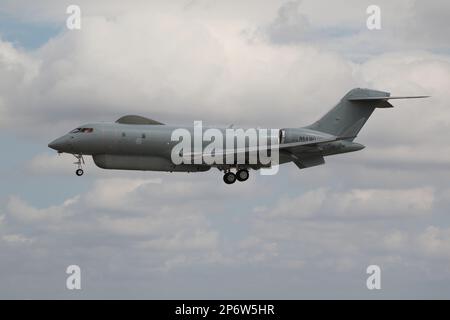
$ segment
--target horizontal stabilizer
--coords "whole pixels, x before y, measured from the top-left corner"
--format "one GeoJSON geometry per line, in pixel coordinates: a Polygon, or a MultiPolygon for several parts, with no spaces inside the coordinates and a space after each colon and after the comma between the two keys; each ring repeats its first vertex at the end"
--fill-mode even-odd
{"type": "Polygon", "coordinates": [[[120,118],[115,122],[117,123],[124,124],[143,125],[165,125],[162,123],[145,117],[134,115],[127,115],[120,118]]]}
{"type": "Polygon", "coordinates": [[[352,97],[348,98],[348,100],[353,101],[385,101],[393,99],[408,99],[427,98],[431,96],[387,96],[385,97],[352,97]]]}
{"type": "MultiPolygon", "coordinates": [[[[391,108],[395,107],[392,104],[388,102],[388,100],[399,99],[412,99],[423,98],[427,98],[430,96],[392,96],[386,95],[388,96],[367,96],[357,97],[351,96],[347,98],[347,100],[357,102],[368,102],[368,103],[372,102],[376,105],[371,106],[373,107],[378,108],[391,108]]],[[[370,106],[372,105],[368,105],[366,106],[370,106]]]]}

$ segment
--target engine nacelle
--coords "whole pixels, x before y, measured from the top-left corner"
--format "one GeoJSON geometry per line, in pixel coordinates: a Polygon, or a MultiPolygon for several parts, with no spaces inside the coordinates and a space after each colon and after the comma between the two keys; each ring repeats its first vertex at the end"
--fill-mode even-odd
{"type": "Polygon", "coordinates": [[[279,133],[279,143],[281,144],[285,143],[304,142],[312,142],[321,138],[318,136],[305,131],[304,129],[290,128],[287,129],[281,129],[279,133]]]}

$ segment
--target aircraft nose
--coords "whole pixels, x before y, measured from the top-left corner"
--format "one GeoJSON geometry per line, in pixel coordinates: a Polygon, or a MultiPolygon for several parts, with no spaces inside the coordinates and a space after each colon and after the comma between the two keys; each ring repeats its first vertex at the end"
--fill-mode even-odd
{"type": "Polygon", "coordinates": [[[57,151],[61,151],[65,146],[65,141],[64,137],[61,137],[54,140],[48,144],[48,147],[53,149],[57,151]]]}

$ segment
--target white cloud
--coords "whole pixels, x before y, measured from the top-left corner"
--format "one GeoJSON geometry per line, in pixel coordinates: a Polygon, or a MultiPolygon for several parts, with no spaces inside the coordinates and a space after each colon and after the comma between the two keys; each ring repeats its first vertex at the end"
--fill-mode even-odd
{"type": "Polygon", "coordinates": [[[73,214],[71,207],[78,202],[79,197],[76,197],[68,199],[61,205],[56,206],[52,206],[44,209],[38,209],[31,206],[16,196],[11,196],[8,202],[7,207],[8,211],[14,218],[26,223],[41,222],[45,223],[62,221],[73,214]]]}
{"type": "Polygon", "coordinates": [[[314,217],[314,216],[323,206],[327,196],[327,193],[325,189],[318,189],[303,194],[298,197],[290,199],[291,198],[281,198],[278,203],[276,207],[270,211],[270,215],[277,216],[304,218],[314,217]]]}
{"type": "Polygon", "coordinates": [[[414,189],[355,189],[344,192],[339,192],[323,189],[313,190],[293,198],[281,198],[275,206],[271,209],[262,210],[266,215],[276,217],[305,218],[341,217],[342,218],[391,218],[397,216],[419,216],[431,214],[433,208],[434,198],[434,191],[430,188],[418,188],[414,189]]]}
{"type": "Polygon", "coordinates": [[[338,193],[332,196],[330,203],[330,209],[334,208],[339,216],[367,217],[376,216],[388,217],[397,215],[404,216],[426,215],[431,214],[434,200],[434,193],[432,189],[428,188],[420,188],[416,189],[396,190],[383,189],[379,190],[373,189],[356,189],[344,194],[338,193]]]}
{"type": "MultiPolygon", "coordinates": [[[[190,183],[175,182],[171,184],[164,184],[158,179],[140,179],[112,178],[110,179],[98,179],[90,189],[85,190],[82,194],[68,199],[59,205],[38,209],[28,204],[17,196],[10,196],[6,206],[6,222],[4,231],[28,229],[31,225],[34,231],[43,231],[35,234],[35,239],[42,240],[52,234],[55,238],[63,236],[67,233],[78,237],[93,236],[92,231],[100,237],[108,236],[122,238],[127,237],[132,244],[141,250],[170,250],[176,252],[181,252],[185,250],[204,251],[212,250],[218,245],[219,233],[212,229],[205,215],[205,208],[209,208],[211,203],[207,201],[199,201],[184,191],[186,187],[193,189],[205,187],[203,183],[194,184],[190,183]]],[[[9,240],[15,240],[7,235],[9,240]]]]}
{"type": "Polygon", "coordinates": [[[396,230],[386,235],[383,239],[384,244],[388,249],[393,250],[400,250],[408,247],[409,243],[408,240],[408,234],[404,232],[399,230],[396,230]]]}
{"type": "MultiPolygon", "coordinates": [[[[5,41],[0,41],[0,124],[5,134],[19,135],[28,134],[27,143],[47,142],[86,121],[113,120],[126,113],[140,113],[166,122],[187,123],[197,119],[241,125],[298,126],[314,121],[352,87],[366,86],[401,94],[432,94],[432,99],[393,103],[398,107],[392,110],[377,110],[357,140],[369,147],[359,153],[327,159],[328,165],[303,171],[285,165],[276,177],[253,176],[247,183],[225,186],[216,172],[194,175],[105,171],[95,168],[89,159],[80,194],[63,201],[59,192],[70,193],[70,187],[55,193],[55,199],[40,199],[46,179],[58,182],[45,184],[49,193],[74,178],[72,157],[40,153],[27,163],[28,176],[18,175],[2,193],[17,195],[6,199],[0,220],[0,273],[2,280],[43,271],[45,286],[61,284],[47,280],[75,259],[97,275],[90,285],[100,291],[118,283],[120,295],[128,290],[139,296],[176,296],[184,292],[191,297],[221,297],[232,292],[246,298],[259,294],[264,298],[307,296],[328,294],[342,298],[336,288],[348,287],[370,262],[384,265],[394,277],[409,276],[397,291],[409,294],[417,274],[424,281],[417,292],[434,293],[429,271],[448,279],[448,194],[445,190],[448,173],[447,139],[449,127],[450,60],[446,53],[434,54],[439,38],[409,42],[407,19],[430,16],[422,6],[410,1],[382,2],[384,32],[374,33],[358,30],[365,27],[365,3],[358,1],[321,2],[304,0],[286,27],[280,22],[274,40],[289,40],[289,45],[254,35],[254,30],[264,31],[277,20],[278,1],[214,2],[137,2],[125,7],[117,1],[80,1],[83,11],[83,29],[79,32],[63,31],[34,52],[26,52],[5,41]],[[310,39],[289,34],[306,25],[310,39]],[[214,288],[225,288],[220,292],[211,289],[209,281],[199,281],[198,274],[204,279],[215,279],[214,288]],[[115,279],[109,284],[95,282],[99,279],[115,279]]],[[[48,0],[34,5],[27,1],[11,1],[1,6],[22,19],[65,25],[65,7],[48,0]]],[[[422,19],[414,29],[426,27],[423,34],[442,28],[444,10],[439,10],[439,20],[426,25],[422,19]]],[[[17,280],[17,292],[25,293],[23,282],[17,280]]],[[[8,167],[8,174],[16,175],[15,169],[8,167]]],[[[365,290],[364,282],[354,287],[365,290]]],[[[436,14],[435,2],[430,9],[436,14]]]]}
{"type": "Polygon", "coordinates": [[[423,233],[419,235],[417,240],[420,251],[421,250],[427,255],[438,257],[443,257],[450,258],[450,229],[446,228],[441,228],[433,226],[429,226],[423,233]]]}
{"type": "MultiPolygon", "coordinates": [[[[358,158],[358,161],[363,161],[366,163],[375,165],[388,165],[392,166],[397,165],[406,168],[407,166],[416,165],[417,167],[444,168],[448,168],[450,164],[450,149],[446,146],[442,146],[439,153],[436,153],[436,147],[434,143],[428,146],[420,144],[420,152],[418,152],[418,147],[413,145],[400,145],[395,144],[391,146],[377,147],[376,146],[372,147],[358,158]]],[[[417,143],[415,141],[411,141],[411,144],[417,143]]]]}
{"type": "Polygon", "coordinates": [[[29,172],[33,174],[45,175],[52,174],[66,174],[73,173],[75,167],[72,163],[76,160],[72,155],[66,154],[57,154],[56,152],[52,154],[44,153],[38,154],[28,161],[26,167],[29,172]]]}
{"type": "MultiPolygon", "coordinates": [[[[111,121],[126,113],[138,113],[174,123],[189,123],[198,118],[212,122],[235,123],[244,125],[297,126],[310,123],[326,111],[351,87],[366,86],[390,91],[394,94],[431,94],[433,99],[393,103],[399,107],[392,110],[378,110],[360,134],[373,146],[378,145],[379,154],[392,152],[401,162],[446,162],[445,157],[436,157],[429,151],[410,156],[418,146],[432,150],[441,144],[450,126],[445,115],[449,113],[446,103],[450,97],[446,89],[450,84],[450,61],[448,57],[423,51],[404,51],[377,56],[357,65],[340,54],[306,42],[291,46],[275,46],[260,40],[249,42],[238,30],[246,24],[240,19],[233,28],[226,28],[223,23],[208,24],[183,11],[162,11],[140,12],[130,11],[111,19],[87,16],[84,23],[85,29],[79,33],[65,32],[32,54],[22,52],[5,42],[1,42],[0,52],[4,58],[0,68],[4,76],[0,81],[0,102],[3,107],[3,127],[15,132],[15,123],[25,124],[19,134],[30,133],[36,138],[43,135],[49,140],[84,122],[100,120],[111,121]]],[[[43,168],[42,159],[35,159],[37,166],[43,168]]]]}
{"type": "Polygon", "coordinates": [[[10,244],[30,244],[34,242],[34,240],[23,235],[19,234],[10,234],[2,236],[2,240],[10,244]]]}
{"type": "MultiPolygon", "coordinates": [[[[8,114],[15,121],[21,120],[29,125],[52,122],[51,132],[67,130],[81,121],[94,120],[112,120],[126,112],[141,113],[148,116],[159,115],[178,121],[186,115],[185,110],[189,108],[190,121],[205,116],[204,109],[210,110],[207,117],[213,121],[234,121],[243,108],[248,117],[241,119],[241,123],[250,123],[250,116],[258,123],[272,117],[276,105],[283,105],[285,111],[280,114],[284,119],[289,119],[289,113],[297,112],[299,101],[316,106],[315,97],[342,94],[356,83],[352,78],[352,65],[337,55],[306,45],[295,47],[276,48],[263,42],[250,43],[234,28],[230,30],[219,25],[208,25],[186,14],[176,13],[169,15],[152,11],[121,14],[111,21],[101,17],[86,17],[83,22],[83,30],[77,33],[67,32],[52,40],[31,56],[33,70],[28,70],[24,64],[25,72],[35,75],[32,82],[23,84],[20,91],[13,90],[0,86],[0,91],[5,98],[8,114]],[[36,76],[35,65],[39,66],[36,76]]],[[[19,81],[9,76],[9,85],[16,86],[19,81]]],[[[16,49],[10,49],[12,57],[21,55],[16,49]]]]}
{"type": "Polygon", "coordinates": [[[213,249],[217,247],[218,243],[218,233],[214,231],[198,230],[192,234],[187,235],[182,233],[177,234],[158,239],[146,241],[139,245],[144,249],[163,250],[204,250],[213,249]]]}
{"type": "Polygon", "coordinates": [[[0,126],[1,126],[5,123],[7,119],[6,118],[6,107],[4,103],[2,98],[0,96],[0,126]]]}
{"type": "Polygon", "coordinates": [[[162,179],[137,179],[115,178],[110,179],[101,179],[96,181],[92,192],[86,195],[86,202],[91,206],[95,208],[117,210],[128,210],[133,211],[141,208],[139,200],[135,195],[139,188],[143,188],[148,185],[147,191],[153,192],[161,188],[162,179]]]}
{"type": "Polygon", "coordinates": [[[431,225],[415,232],[402,230],[395,230],[386,234],[383,238],[383,245],[389,252],[404,256],[418,255],[424,259],[429,259],[446,260],[450,259],[450,228],[442,227],[431,225]]]}

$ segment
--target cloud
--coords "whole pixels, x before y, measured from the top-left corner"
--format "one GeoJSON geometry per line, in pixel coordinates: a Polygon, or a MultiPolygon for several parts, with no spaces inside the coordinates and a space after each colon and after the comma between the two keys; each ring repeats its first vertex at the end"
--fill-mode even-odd
{"type": "MultiPolygon", "coordinates": [[[[318,105],[314,98],[323,95],[323,91],[340,94],[357,83],[352,80],[352,66],[339,56],[307,45],[289,48],[275,48],[261,41],[250,43],[240,35],[245,22],[237,22],[236,28],[229,29],[215,23],[209,24],[181,11],[169,14],[160,11],[150,10],[144,12],[128,11],[112,19],[95,16],[86,16],[83,21],[83,29],[79,32],[63,32],[29,56],[33,66],[23,65],[21,73],[30,74],[31,82],[23,83],[19,77],[16,85],[9,76],[9,84],[22,86],[21,91],[10,91],[0,86],[11,120],[24,122],[31,126],[52,122],[50,129],[55,135],[58,130],[65,131],[82,121],[107,120],[113,121],[127,111],[155,117],[170,117],[173,122],[189,119],[203,118],[205,109],[210,111],[206,120],[217,122],[232,122],[244,107],[248,115],[240,121],[244,124],[267,121],[272,116],[275,105],[283,104],[285,111],[281,116],[285,119],[298,109],[299,101],[318,105]],[[334,86],[322,84],[325,78],[334,86]],[[185,114],[187,107],[190,112],[185,114]],[[310,67],[314,62],[315,68],[310,67]]],[[[11,55],[19,56],[21,52],[11,47],[11,55]]]]}
{"type": "Polygon", "coordinates": [[[119,210],[127,210],[134,211],[138,209],[146,209],[146,206],[141,207],[139,201],[142,198],[134,196],[139,193],[142,195],[147,192],[153,192],[161,188],[162,179],[136,179],[116,178],[114,179],[105,179],[97,180],[93,189],[86,197],[87,202],[94,207],[102,209],[119,210]],[[143,189],[145,190],[143,192],[138,192],[143,189]]]}
{"type": "Polygon", "coordinates": [[[62,205],[56,206],[52,206],[45,209],[37,209],[29,205],[16,196],[12,196],[9,200],[7,207],[8,211],[12,217],[20,221],[29,223],[34,222],[43,222],[45,223],[61,221],[66,217],[71,215],[70,207],[77,203],[78,197],[71,198],[66,200],[62,205]]]}
{"type": "Polygon", "coordinates": [[[409,243],[409,241],[408,234],[404,232],[399,230],[396,230],[384,236],[383,240],[385,247],[389,250],[403,250],[408,247],[409,243]]]}
{"type": "Polygon", "coordinates": [[[46,0],[35,5],[25,1],[8,1],[1,8],[18,19],[61,26],[61,32],[31,52],[5,41],[0,41],[0,125],[7,144],[11,135],[24,155],[36,155],[23,161],[21,153],[13,153],[4,168],[10,178],[0,189],[0,277],[8,292],[0,292],[1,297],[74,297],[64,290],[61,275],[69,264],[78,263],[87,277],[83,297],[220,298],[312,298],[374,297],[364,288],[367,264],[379,264],[386,276],[384,296],[445,296],[448,288],[436,290],[436,279],[448,281],[448,160],[447,151],[450,60],[442,40],[446,11],[441,9],[434,23],[424,23],[438,11],[437,2],[427,5],[410,1],[382,2],[383,30],[377,33],[365,30],[366,4],[358,0],[327,2],[305,0],[301,2],[256,1],[236,2],[137,2],[129,7],[118,1],[79,1],[83,14],[83,29],[78,32],[65,31],[65,5],[46,0]],[[262,177],[254,173],[246,184],[224,185],[217,171],[193,175],[98,170],[88,158],[86,175],[75,181],[71,156],[45,153],[47,142],[84,122],[112,121],[127,113],[137,113],[169,123],[190,123],[194,120],[239,125],[282,127],[306,125],[325,113],[352,87],[369,87],[389,91],[396,95],[431,94],[431,100],[394,101],[395,109],[376,110],[357,140],[368,147],[358,153],[327,158],[327,165],[302,171],[287,164],[276,177],[262,177]],[[436,36],[411,42],[411,37],[425,38],[432,33],[436,36]]]}
{"type": "Polygon", "coordinates": [[[4,235],[2,238],[2,240],[10,244],[29,244],[33,242],[34,240],[30,238],[28,238],[20,234],[7,234],[9,235],[4,235]]]}
{"type": "Polygon", "coordinates": [[[428,146],[417,141],[412,140],[410,146],[406,145],[402,145],[378,147],[371,147],[371,149],[363,154],[359,160],[374,166],[397,166],[404,169],[411,168],[419,168],[428,167],[432,170],[448,169],[450,164],[450,159],[448,156],[450,152],[445,145],[442,149],[438,157],[435,153],[437,146],[433,144],[428,146]],[[417,146],[412,145],[415,143],[419,143],[421,152],[417,153],[417,146]]]}
{"type": "Polygon", "coordinates": [[[338,215],[347,216],[366,216],[377,215],[381,216],[410,215],[412,216],[417,215],[431,214],[434,200],[433,190],[429,188],[418,188],[420,189],[396,190],[391,190],[387,189],[379,190],[370,189],[368,190],[353,190],[346,194],[339,194],[335,195],[333,200],[336,202],[338,215]]]}
{"type": "Polygon", "coordinates": [[[281,198],[275,206],[271,209],[266,209],[266,214],[273,217],[298,218],[311,218],[316,219],[325,217],[356,218],[391,218],[397,216],[418,216],[431,214],[435,197],[434,192],[431,188],[418,188],[416,189],[398,189],[394,190],[386,189],[355,189],[344,192],[337,192],[325,189],[321,189],[310,191],[293,198],[281,198]]]}
{"type": "MultiPolygon", "coordinates": [[[[6,226],[14,226],[20,229],[32,225],[60,237],[69,229],[71,234],[81,236],[86,235],[95,230],[99,233],[135,238],[141,247],[158,247],[182,250],[187,247],[197,248],[217,242],[217,233],[209,229],[209,225],[202,209],[202,203],[196,203],[195,198],[190,199],[189,194],[183,195],[183,188],[177,188],[177,182],[170,185],[164,185],[160,179],[135,179],[114,178],[97,180],[92,187],[81,194],[67,199],[60,205],[51,206],[44,208],[35,208],[16,196],[11,196],[6,206],[6,226]],[[170,198],[175,200],[170,203],[170,198]]],[[[48,237],[40,232],[39,237],[48,237]]]]}
{"type": "Polygon", "coordinates": [[[278,10],[278,14],[274,21],[266,28],[259,32],[263,32],[263,36],[267,36],[272,43],[293,43],[306,40],[307,35],[310,28],[310,24],[306,15],[300,13],[299,8],[302,1],[289,1],[282,4],[282,5],[278,10]]]}
{"type": "Polygon", "coordinates": [[[419,247],[425,254],[436,257],[444,257],[448,258],[450,250],[450,230],[447,228],[441,228],[434,226],[430,226],[417,238],[419,247]]]}
{"type": "Polygon", "coordinates": [[[448,43],[445,38],[445,34],[450,33],[450,26],[448,23],[448,13],[450,9],[450,4],[446,1],[431,1],[427,4],[420,1],[414,1],[413,5],[414,11],[411,13],[409,22],[415,22],[407,24],[416,32],[410,32],[407,36],[412,41],[420,41],[428,46],[432,46],[441,49],[448,49],[448,43]]]}
{"type": "Polygon", "coordinates": [[[367,1],[359,1],[355,0],[347,1],[342,0],[330,2],[320,1],[304,0],[302,1],[286,1],[280,4],[277,14],[273,16],[271,21],[257,31],[263,30],[266,32],[257,32],[257,36],[264,37],[273,44],[290,45],[312,42],[325,48],[340,52],[349,57],[361,61],[387,51],[410,50],[421,49],[425,47],[435,52],[440,52],[448,50],[448,43],[441,37],[448,28],[448,11],[439,10],[448,6],[444,0],[434,0],[427,4],[415,0],[396,1],[396,2],[380,0],[376,4],[381,9],[381,30],[372,31],[367,29],[366,22],[369,16],[365,10],[374,3],[367,1]]]}
{"type": "Polygon", "coordinates": [[[142,248],[146,249],[159,250],[204,250],[213,249],[217,247],[218,243],[218,233],[214,231],[202,231],[198,230],[192,235],[187,236],[186,234],[181,233],[177,234],[173,237],[169,237],[160,239],[146,241],[141,244],[142,248]]]}
{"type": "MultiPolygon", "coordinates": [[[[60,205],[37,208],[27,203],[17,196],[11,196],[6,206],[4,220],[0,226],[0,238],[6,244],[28,245],[30,251],[48,254],[49,251],[66,252],[65,245],[70,247],[70,256],[75,254],[80,264],[91,254],[98,264],[110,251],[114,255],[123,251],[133,260],[137,259],[140,263],[149,264],[150,272],[165,272],[191,265],[205,264],[207,260],[214,264],[220,257],[217,252],[219,246],[220,236],[219,232],[211,227],[202,204],[185,196],[175,187],[172,191],[168,185],[162,193],[157,191],[162,187],[161,181],[117,178],[108,180],[100,179],[89,189],[79,195],[69,198],[60,205]],[[174,205],[166,201],[170,198],[179,198],[179,205],[174,205]]],[[[39,257],[30,256],[26,258],[17,253],[15,258],[41,261],[39,257]]]]}
{"type": "Polygon", "coordinates": [[[27,171],[33,174],[37,175],[60,174],[68,174],[75,170],[72,164],[75,158],[68,154],[58,154],[54,153],[52,154],[46,153],[43,153],[36,155],[31,159],[30,159],[26,165],[27,171]]]}
{"type": "MultiPolygon", "coordinates": [[[[237,125],[297,126],[309,124],[326,111],[351,87],[364,86],[390,91],[394,94],[431,94],[433,99],[395,103],[400,110],[378,110],[366,128],[370,142],[385,141],[406,141],[434,148],[439,141],[427,139],[430,134],[440,139],[449,128],[445,118],[448,96],[446,89],[450,81],[450,63],[447,56],[418,51],[393,53],[376,56],[362,63],[355,63],[344,56],[326,48],[305,42],[292,46],[274,46],[263,41],[248,42],[238,30],[225,28],[216,24],[208,25],[183,12],[168,13],[160,12],[140,13],[128,11],[114,19],[87,16],[84,23],[85,29],[79,32],[64,32],[32,54],[22,52],[8,43],[2,41],[3,62],[0,66],[6,75],[0,82],[0,102],[3,106],[3,128],[13,132],[15,123],[25,124],[19,134],[31,134],[35,139],[44,136],[47,141],[84,122],[113,120],[126,113],[137,113],[173,123],[189,123],[199,118],[214,123],[229,123],[238,121],[237,125]],[[417,115],[422,113],[427,109],[427,116],[419,121],[417,115]],[[161,38],[165,34],[171,34],[170,39],[161,38]],[[412,125],[418,130],[407,130],[412,125]]],[[[418,159],[407,155],[401,160],[418,159]]],[[[425,157],[433,153],[425,152],[420,156],[425,157]]]]}
{"type": "Polygon", "coordinates": [[[323,189],[319,189],[305,193],[296,198],[283,198],[279,201],[277,206],[271,210],[270,215],[273,215],[274,217],[279,216],[305,218],[311,217],[320,210],[327,196],[327,192],[323,189]]]}
{"type": "Polygon", "coordinates": [[[6,108],[3,101],[1,97],[0,98],[0,126],[2,126],[4,122],[5,124],[6,118],[6,108]]]}
{"type": "MultiPolygon", "coordinates": [[[[136,288],[137,282],[127,277],[128,272],[151,278],[157,278],[206,268],[215,270],[214,274],[227,274],[227,270],[243,270],[263,267],[273,270],[276,280],[285,282],[284,275],[291,277],[300,273],[315,278],[325,274],[353,274],[366,266],[367,261],[372,260],[386,268],[403,270],[405,261],[425,262],[431,256],[446,264],[447,230],[438,228],[421,228],[417,231],[405,226],[405,221],[411,222],[430,217],[430,210],[436,211],[434,203],[441,203],[434,197],[446,195],[426,188],[397,190],[357,189],[346,192],[337,192],[327,189],[309,190],[296,198],[282,197],[275,207],[268,206],[255,212],[244,208],[251,203],[263,202],[258,192],[248,193],[245,198],[236,196],[231,209],[220,211],[230,205],[229,197],[219,188],[211,188],[211,181],[206,185],[201,177],[195,183],[178,176],[174,181],[157,183],[151,179],[100,178],[77,196],[69,198],[60,205],[38,209],[17,197],[11,197],[4,211],[4,218],[0,230],[4,245],[20,244],[22,249],[15,254],[17,261],[38,261],[49,252],[65,252],[62,256],[50,263],[61,265],[75,261],[90,270],[106,264],[112,270],[103,270],[103,276],[128,279],[123,285],[136,288]],[[196,189],[196,193],[209,195],[199,199],[184,190],[196,189]],[[31,250],[42,255],[22,257],[23,250],[31,250]],[[386,227],[387,221],[399,225],[386,227]],[[233,222],[234,214],[241,218],[233,222]],[[245,232],[239,231],[244,226],[245,232]]],[[[276,185],[267,186],[269,197],[273,197],[276,185]]],[[[146,288],[146,292],[156,296],[159,286],[152,289],[146,288]]],[[[104,284],[90,281],[90,286],[102,288],[104,284]]],[[[232,280],[225,276],[219,283],[224,285],[232,280]]],[[[432,267],[440,271],[441,262],[432,267]]],[[[240,279],[241,285],[246,286],[248,281],[240,279]]],[[[166,290],[173,291],[165,282],[166,290]]],[[[290,184],[287,180],[281,190],[290,184]]]]}

